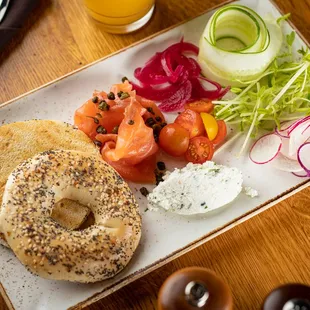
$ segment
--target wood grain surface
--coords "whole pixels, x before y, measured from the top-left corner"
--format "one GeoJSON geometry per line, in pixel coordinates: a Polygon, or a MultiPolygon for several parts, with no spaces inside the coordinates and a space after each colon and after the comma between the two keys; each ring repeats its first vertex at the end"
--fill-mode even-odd
{"type": "MultiPolygon", "coordinates": [[[[183,267],[196,265],[210,268],[225,279],[231,288],[233,295],[235,309],[259,309],[265,296],[273,289],[282,283],[297,282],[310,284],[310,189],[308,188],[301,192],[192,251],[173,261],[87,308],[88,310],[111,309],[156,309],[157,295],[160,285],[174,271],[183,267]]],[[[155,13],[148,25],[135,33],[127,35],[114,35],[105,33],[96,23],[88,17],[80,0],[69,1],[65,0],[43,0],[31,15],[22,30],[5,48],[0,55],[0,103],[4,102],[120,49],[157,32],[197,15],[211,7],[222,2],[221,0],[157,0],[155,13]]],[[[308,26],[310,17],[310,0],[276,0],[277,4],[284,12],[292,12],[291,20],[310,42],[310,30],[308,26]]],[[[0,298],[0,310],[8,310],[2,298],[0,298]]]]}

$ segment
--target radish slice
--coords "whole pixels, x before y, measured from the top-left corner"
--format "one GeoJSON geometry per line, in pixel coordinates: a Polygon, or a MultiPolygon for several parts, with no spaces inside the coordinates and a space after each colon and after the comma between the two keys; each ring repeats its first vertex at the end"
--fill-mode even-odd
{"type": "Polygon", "coordinates": [[[279,170],[290,172],[294,172],[295,173],[304,171],[304,170],[301,166],[297,160],[293,160],[285,156],[280,152],[274,159],[270,164],[273,167],[279,170]]]}
{"type": "Polygon", "coordinates": [[[270,166],[283,171],[291,172],[298,177],[310,177],[310,115],[296,121],[292,121],[281,124],[281,129],[276,129],[274,133],[269,134],[262,137],[253,145],[250,154],[250,158],[254,163],[263,164],[270,162],[270,166]]]}
{"type": "Polygon", "coordinates": [[[293,172],[292,174],[298,177],[306,177],[309,175],[305,172],[301,173],[297,173],[293,172]]]}
{"type": "Polygon", "coordinates": [[[288,130],[289,136],[293,130],[298,126],[303,123],[309,120],[310,120],[310,116],[308,116],[303,118],[299,120],[298,120],[291,126],[290,127],[288,130]]]}
{"type": "Polygon", "coordinates": [[[282,124],[281,125],[281,129],[278,129],[276,126],[275,133],[284,138],[289,138],[289,132],[288,132],[291,127],[298,121],[295,120],[293,121],[285,122],[282,124]]]}
{"type": "Polygon", "coordinates": [[[292,158],[296,158],[297,160],[297,152],[301,145],[303,145],[310,137],[310,129],[309,124],[310,126],[310,120],[308,120],[294,127],[294,129],[290,132],[289,147],[289,157],[292,158]]]}
{"type": "MultiPolygon", "coordinates": [[[[287,138],[281,137],[282,143],[282,145],[280,153],[281,153],[286,157],[290,158],[289,154],[289,150],[290,140],[287,138]]],[[[295,158],[292,158],[290,159],[297,160],[297,155],[295,158]]]]}
{"type": "Polygon", "coordinates": [[[302,167],[307,173],[308,176],[310,176],[310,142],[307,142],[300,146],[300,147],[297,154],[298,161],[302,167]]]}
{"type": "Polygon", "coordinates": [[[302,133],[303,135],[310,127],[310,122],[308,125],[302,133]]]}
{"type": "Polygon", "coordinates": [[[280,151],[282,146],[282,142],[281,137],[273,133],[272,134],[268,134],[263,136],[255,142],[250,151],[250,158],[254,163],[259,164],[265,164],[271,161],[278,155],[280,151]]]}
{"type": "Polygon", "coordinates": [[[281,137],[282,138],[289,138],[289,136],[287,130],[278,130],[276,127],[275,133],[281,137]]]}

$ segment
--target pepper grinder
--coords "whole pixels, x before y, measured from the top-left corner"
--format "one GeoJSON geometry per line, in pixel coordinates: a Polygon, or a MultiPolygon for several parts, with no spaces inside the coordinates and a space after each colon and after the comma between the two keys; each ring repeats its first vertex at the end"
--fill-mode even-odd
{"type": "Polygon", "coordinates": [[[190,268],[185,268],[178,271],[169,276],[160,288],[158,299],[158,310],[232,310],[232,297],[230,289],[226,283],[212,271],[204,268],[196,267],[188,267],[190,268]]]}
{"type": "Polygon", "coordinates": [[[310,286],[299,284],[287,284],[277,288],[270,293],[266,298],[262,306],[262,310],[310,310],[310,286]]]}

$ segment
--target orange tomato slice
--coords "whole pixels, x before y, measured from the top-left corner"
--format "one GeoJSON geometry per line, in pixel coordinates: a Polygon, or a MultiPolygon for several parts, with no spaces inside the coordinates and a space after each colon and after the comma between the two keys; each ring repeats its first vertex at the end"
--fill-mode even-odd
{"type": "Polygon", "coordinates": [[[189,109],[186,110],[177,116],[174,122],[180,125],[188,131],[190,135],[190,139],[196,136],[200,136],[204,134],[205,130],[203,122],[201,116],[196,112],[189,109]]]}
{"type": "Polygon", "coordinates": [[[206,101],[200,100],[201,101],[197,101],[189,103],[185,105],[185,109],[189,109],[194,111],[198,113],[203,113],[201,112],[210,113],[212,112],[214,108],[214,104],[210,101],[206,101]]]}
{"type": "Polygon", "coordinates": [[[159,136],[159,144],[162,149],[167,153],[172,156],[181,156],[187,151],[189,143],[189,132],[184,128],[180,125],[176,123],[171,123],[173,124],[169,124],[162,129],[159,136]]]}
{"type": "Polygon", "coordinates": [[[217,121],[218,127],[218,132],[216,137],[212,141],[212,142],[214,145],[219,144],[223,142],[227,135],[227,128],[226,124],[223,120],[219,120],[217,121]]]}

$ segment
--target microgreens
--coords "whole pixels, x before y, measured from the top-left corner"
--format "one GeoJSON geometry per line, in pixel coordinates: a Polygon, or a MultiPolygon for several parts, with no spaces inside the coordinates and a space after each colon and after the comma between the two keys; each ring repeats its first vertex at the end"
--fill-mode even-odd
{"type": "Polygon", "coordinates": [[[293,60],[292,46],[295,39],[295,32],[292,32],[286,36],[287,53],[278,56],[264,72],[256,79],[248,82],[246,88],[232,88],[231,91],[236,95],[234,99],[230,100],[212,101],[215,105],[215,114],[218,119],[222,119],[231,124],[239,124],[241,131],[248,130],[240,154],[244,151],[251,137],[255,137],[258,129],[265,129],[270,128],[270,122],[273,122],[274,126],[280,127],[282,122],[298,119],[305,115],[310,115],[310,72],[309,68],[310,62],[310,55],[308,50],[302,47],[298,52],[300,56],[300,60],[293,60]]]}

